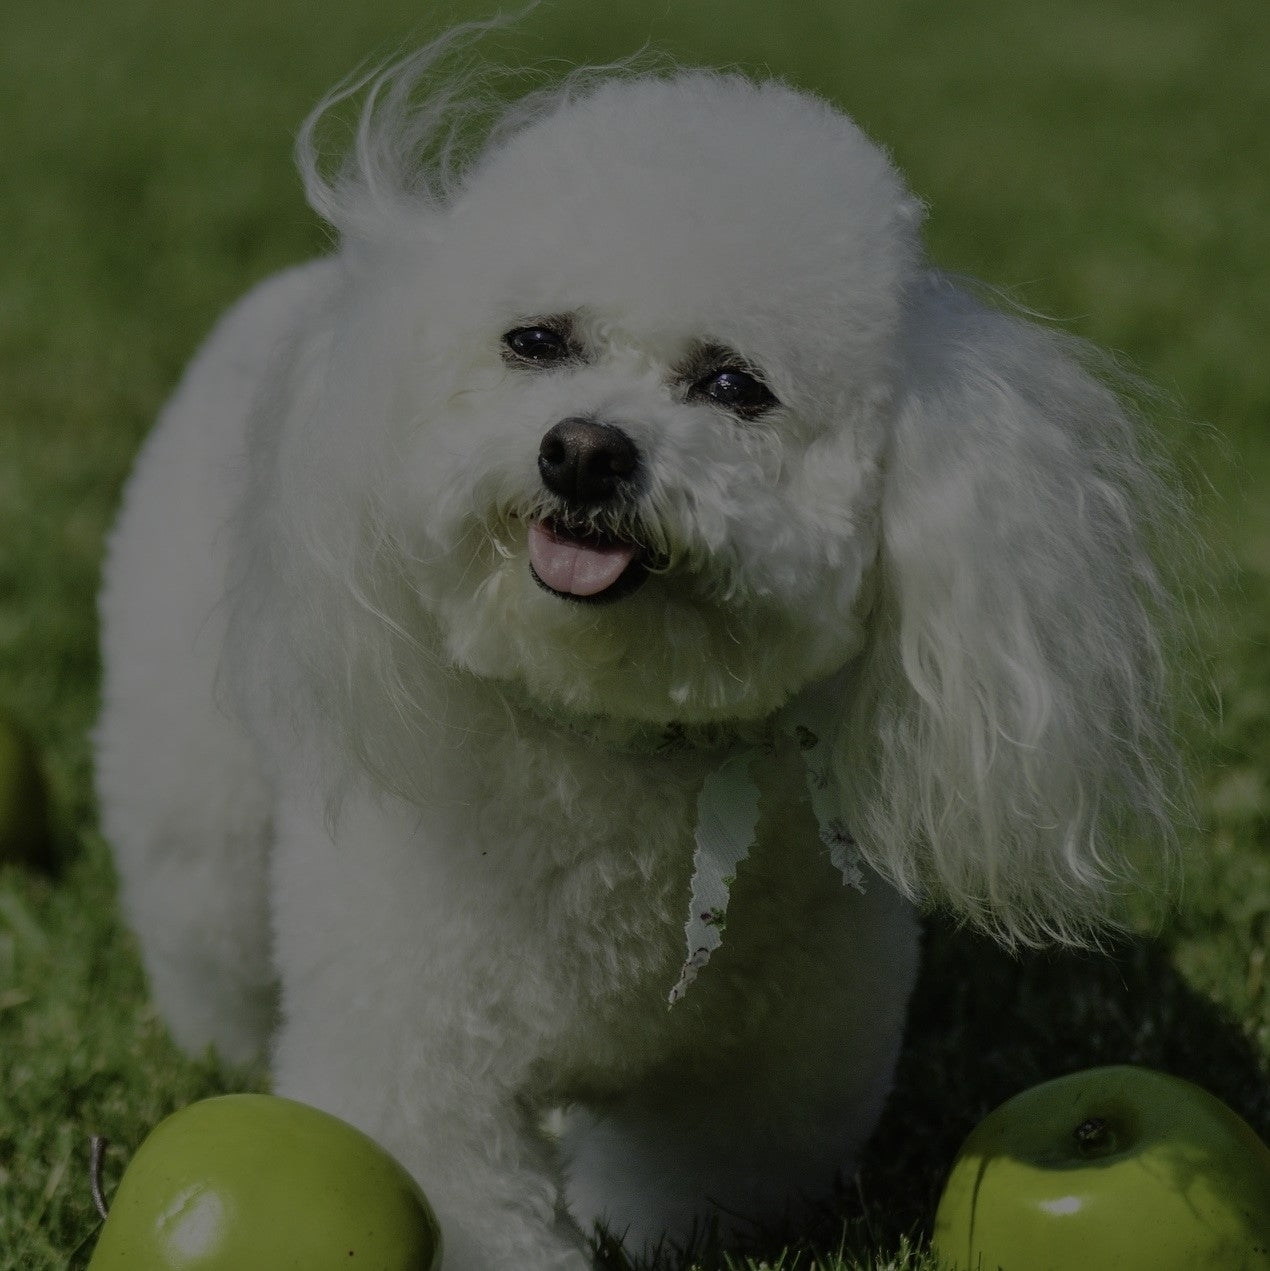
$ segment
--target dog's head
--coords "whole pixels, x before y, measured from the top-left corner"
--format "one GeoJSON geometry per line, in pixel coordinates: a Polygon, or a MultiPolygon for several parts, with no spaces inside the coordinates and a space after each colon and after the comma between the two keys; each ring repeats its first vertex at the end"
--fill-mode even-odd
{"type": "Polygon", "coordinates": [[[837,670],[862,648],[869,573],[877,554],[881,453],[893,400],[904,305],[915,281],[917,209],[886,158],[843,116],[782,86],[690,73],[671,80],[611,80],[580,100],[559,103],[486,153],[409,251],[388,254],[394,285],[370,287],[383,324],[409,332],[394,378],[403,413],[392,420],[393,473],[385,512],[413,565],[412,580],[454,666],[522,689],[546,709],[667,723],[764,717],[805,684],[837,670]]]}
{"type": "Polygon", "coordinates": [[[445,112],[410,98],[426,58],[390,72],[370,98],[351,165],[333,182],[319,176],[309,131],[301,156],[313,203],[342,231],[341,275],[299,355],[269,499],[281,543],[310,633],[290,636],[293,658],[321,682],[359,752],[390,785],[408,786],[410,735],[434,719],[420,693],[439,667],[504,686],[544,711],[651,723],[758,720],[804,690],[837,694],[842,800],[864,852],[906,891],[943,893],[973,918],[1018,938],[1074,934],[1096,918],[1108,868],[1102,826],[1134,813],[1163,828],[1169,805],[1159,629],[1164,593],[1148,553],[1151,521],[1175,514],[1136,446],[1134,426],[1079,344],[983,306],[922,261],[919,208],[885,155],[838,111],[783,86],[705,73],[609,79],[556,93],[513,113],[469,165],[418,165],[445,112]]]}

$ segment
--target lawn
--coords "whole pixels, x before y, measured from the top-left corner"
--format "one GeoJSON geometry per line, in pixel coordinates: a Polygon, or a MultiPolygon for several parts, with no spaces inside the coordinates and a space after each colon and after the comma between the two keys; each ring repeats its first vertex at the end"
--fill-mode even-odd
{"type": "MultiPolygon", "coordinates": [[[[928,241],[936,261],[1000,286],[1069,330],[1112,348],[1178,403],[1160,414],[1163,443],[1193,494],[1212,549],[1196,608],[1198,705],[1185,724],[1200,798],[1181,891],[1162,917],[1105,954],[1007,956],[934,915],[896,1094],[862,1169],[827,1213],[822,1241],[836,1247],[844,1215],[850,1252],[822,1267],[915,1267],[941,1177],[961,1137],[990,1106],[1018,1088],[1072,1068],[1119,1060],[1150,1064],[1200,1081],[1270,1136],[1270,649],[1270,75],[1270,7],[1261,0],[969,0],[965,3],[702,3],[676,18],[677,53],[696,60],[763,66],[834,97],[892,151],[930,210],[928,241]]],[[[5,0],[0,48],[0,706],[33,729],[55,794],[60,867],[50,876],[0,868],[0,1271],[82,1266],[96,1225],[87,1182],[88,1136],[108,1135],[107,1192],[148,1126],[182,1102],[262,1079],[180,1059],[148,1005],[133,944],[117,919],[112,868],[95,824],[87,759],[97,680],[94,595],[104,535],[132,456],[161,402],[216,313],[255,279],[327,246],[290,167],[290,137],[311,102],[364,56],[383,54],[440,22],[434,9],[394,0],[359,6],[326,1],[5,0]]],[[[509,57],[596,57],[628,52],[639,22],[619,16],[561,33],[575,0],[496,44],[509,57]]]]}

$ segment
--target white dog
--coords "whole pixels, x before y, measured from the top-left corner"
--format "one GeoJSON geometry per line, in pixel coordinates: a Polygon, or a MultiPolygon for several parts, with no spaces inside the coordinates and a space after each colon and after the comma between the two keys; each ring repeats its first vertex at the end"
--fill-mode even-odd
{"type": "Polygon", "coordinates": [[[1125,411],[1074,341],[986,307],[923,261],[920,208],[883,152],[831,106],[777,83],[704,72],[578,76],[504,114],[473,157],[461,157],[467,106],[454,89],[420,94],[435,48],[384,73],[367,92],[351,155],[335,178],[322,175],[311,119],[298,149],[311,200],[340,234],[335,254],[264,283],[228,315],[199,354],[139,460],[109,552],[103,597],[105,680],[97,759],[101,808],[157,1002],[181,1046],[245,1062],[269,1052],[276,1089],[352,1120],[405,1161],[439,1209],[450,1270],[580,1268],[599,1219],[636,1251],[715,1219],[727,1230],[786,1215],[848,1168],[886,1098],[919,954],[913,900],[939,901],[1011,942],[1080,938],[1098,924],[1127,874],[1114,846],[1140,818],[1166,835],[1171,777],[1161,668],[1163,588],[1145,549],[1162,497],[1125,411]]]}

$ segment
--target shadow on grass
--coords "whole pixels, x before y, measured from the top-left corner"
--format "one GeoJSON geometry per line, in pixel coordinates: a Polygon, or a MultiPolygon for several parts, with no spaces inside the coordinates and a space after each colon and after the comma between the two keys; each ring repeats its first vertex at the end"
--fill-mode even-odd
{"type": "Polygon", "coordinates": [[[1192,989],[1171,965],[1167,948],[1158,941],[1128,941],[1103,953],[1054,951],[1014,957],[984,939],[934,919],[928,925],[924,969],[911,1006],[909,1031],[892,1098],[861,1163],[858,1195],[843,1197],[845,1216],[884,1246],[896,1246],[901,1233],[926,1233],[949,1165],[970,1129],[995,1106],[1027,1087],[1073,1071],[1107,1064],[1131,1063],[1165,1071],[1195,1082],[1228,1103],[1264,1138],[1270,1135],[1270,1084],[1255,1047],[1227,1012],[1192,989]]]}
{"type": "MultiPolygon", "coordinates": [[[[1073,1071],[1114,1063],[1139,1064],[1183,1077],[1211,1091],[1242,1115],[1264,1139],[1270,1136],[1270,1086],[1256,1050],[1235,1021],[1181,979],[1161,942],[1130,940],[1103,953],[1052,951],[1013,956],[989,941],[935,918],[928,920],[924,966],[911,1006],[909,1029],[892,1096],[875,1135],[864,1152],[858,1176],[841,1184],[835,1197],[820,1207],[816,1231],[765,1231],[746,1252],[780,1267],[818,1267],[813,1248],[830,1258],[840,1251],[871,1267],[879,1257],[900,1255],[898,1265],[908,1266],[905,1250],[924,1244],[948,1168],[967,1134],[994,1107],[1026,1087],[1073,1071]],[[777,1260],[794,1243],[806,1252],[795,1262],[777,1260]]],[[[692,1265],[707,1269],[737,1266],[714,1250],[700,1251],[692,1265]]],[[[611,1255],[599,1265],[624,1269],[632,1265],[611,1255]]]]}

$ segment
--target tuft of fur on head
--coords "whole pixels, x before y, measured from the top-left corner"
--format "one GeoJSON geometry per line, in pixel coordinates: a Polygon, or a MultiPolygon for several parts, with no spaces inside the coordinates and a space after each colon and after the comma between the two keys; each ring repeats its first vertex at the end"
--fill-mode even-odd
{"type": "Polygon", "coordinates": [[[519,12],[455,25],[426,45],[348,76],[321,99],[304,120],[295,139],[294,158],[311,208],[347,240],[374,239],[417,231],[421,212],[441,210],[456,194],[483,151],[497,147],[528,126],[580,98],[612,76],[651,73],[662,61],[651,53],[638,53],[611,65],[577,67],[559,81],[517,92],[508,103],[507,84],[527,85],[539,78],[532,70],[513,70],[462,56],[485,36],[519,22],[539,3],[535,0],[519,12]],[[333,147],[336,158],[330,173],[321,137],[345,106],[360,101],[347,143],[333,147]]]}

